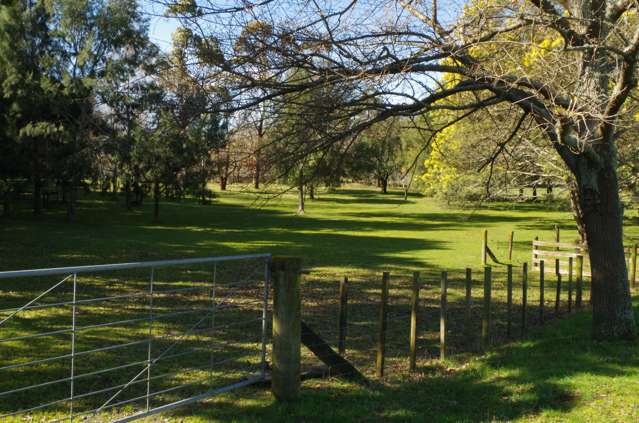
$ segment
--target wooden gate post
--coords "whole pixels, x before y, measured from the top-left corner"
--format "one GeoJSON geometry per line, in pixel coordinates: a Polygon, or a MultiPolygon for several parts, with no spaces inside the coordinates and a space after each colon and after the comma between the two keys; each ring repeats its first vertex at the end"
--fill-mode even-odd
{"type": "Polygon", "coordinates": [[[273,340],[272,363],[272,392],[278,401],[293,401],[299,397],[300,389],[301,324],[301,308],[300,285],[301,259],[296,257],[273,257],[271,270],[273,283],[273,340]]]}

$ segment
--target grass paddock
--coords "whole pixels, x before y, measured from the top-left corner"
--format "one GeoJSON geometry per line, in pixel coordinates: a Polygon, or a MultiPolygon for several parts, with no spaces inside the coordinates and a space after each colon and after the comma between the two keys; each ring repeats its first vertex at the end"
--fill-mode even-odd
{"type": "MultiPolygon", "coordinates": [[[[347,355],[366,375],[373,376],[381,271],[391,271],[387,377],[367,390],[335,379],[305,382],[301,401],[293,406],[276,405],[267,391],[250,388],[219,396],[198,405],[179,409],[165,416],[181,421],[284,421],[421,421],[428,416],[434,421],[547,420],[631,421],[639,419],[637,392],[638,353],[637,344],[592,344],[588,337],[588,312],[567,316],[565,301],[560,309],[561,321],[554,314],[555,279],[547,278],[545,294],[548,326],[538,328],[539,288],[537,275],[531,268],[528,323],[533,333],[528,340],[497,347],[485,357],[478,358],[482,291],[480,258],[481,230],[489,229],[489,245],[499,258],[506,258],[508,234],[515,230],[514,254],[515,278],[513,334],[519,335],[521,291],[520,262],[530,261],[532,238],[554,239],[554,225],[560,225],[564,242],[577,238],[570,212],[548,211],[538,203],[491,204],[479,210],[452,208],[430,198],[412,196],[405,202],[399,193],[383,194],[358,186],[319,195],[318,199],[307,202],[306,216],[296,216],[295,196],[236,189],[219,194],[213,205],[201,206],[192,201],[162,202],[159,223],[151,223],[151,203],[128,213],[108,197],[93,195],[79,202],[77,223],[65,223],[63,207],[57,207],[36,219],[24,208],[14,218],[0,220],[0,269],[5,270],[267,252],[272,254],[301,256],[309,273],[303,280],[303,318],[331,344],[336,345],[338,282],[344,275],[350,277],[347,355]],[[418,372],[410,376],[407,371],[410,284],[412,271],[421,271],[423,284],[419,315],[418,372]],[[449,360],[438,362],[439,280],[441,270],[449,271],[449,360]],[[466,266],[474,268],[472,319],[465,320],[463,279],[466,266]]],[[[493,266],[493,344],[505,344],[505,276],[503,266],[493,266]]],[[[0,309],[22,304],[41,292],[44,285],[10,282],[3,282],[0,309]]],[[[17,342],[0,351],[1,363],[64,349],[64,344],[50,349],[44,340],[36,345],[17,342]]],[[[66,324],[65,316],[35,314],[9,329],[11,337],[33,330],[27,323],[43,328],[66,324]]],[[[145,312],[144,303],[127,307],[94,309],[90,318],[97,322],[115,314],[122,318],[145,312]]],[[[230,354],[248,350],[242,331],[227,333],[230,354]]],[[[179,272],[164,274],[167,287],[202,280],[197,275],[185,276],[179,272]]],[[[29,376],[30,380],[66,372],[66,367],[43,366],[29,376]]],[[[120,328],[101,332],[100,337],[108,339],[129,339],[136,336],[120,328]]],[[[173,306],[192,307],[205,299],[170,297],[173,306]]],[[[105,280],[98,278],[87,281],[91,296],[103,288],[105,280]]],[[[625,234],[629,241],[639,234],[635,221],[627,220],[625,234]]],[[[128,289],[145,283],[145,277],[128,275],[128,289]]],[[[308,351],[304,351],[305,365],[317,364],[308,351]]],[[[5,378],[0,390],[5,390],[17,380],[5,378]]],[[[33,414],[35,420],[57,416],[53,414],[33,414]]],[[[16,405],[0,402],[1,412],[16,405]]],[[[52,387],[41,394],[53,396],[52,387]]]]}

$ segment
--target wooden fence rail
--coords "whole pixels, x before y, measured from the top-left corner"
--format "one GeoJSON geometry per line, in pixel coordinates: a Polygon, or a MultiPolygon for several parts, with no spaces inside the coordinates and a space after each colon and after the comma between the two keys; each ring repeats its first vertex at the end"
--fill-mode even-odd
{"type": "MultiPolygon", "coordinates": [[[[570,269],[570,259],[577,261],[578,256],[582,258],[583,267],[580,272],[584,276],[590,277],[591,273],[587,247],[577,243],[573,243],[542,241],[536,239],[532,241],[532,264],[534,268],[539,268],[542,261],[550,261],[554,259],[555,263],[555,267],[545,266],[545,273],[550,273],[564,275],[569,275],[570,269]]],[[[636,277],[638,244],[624,247],[624,252],[626,256],[626,261],[629,274],[629,280],[634,288],[637,284],[636,277]]]]}

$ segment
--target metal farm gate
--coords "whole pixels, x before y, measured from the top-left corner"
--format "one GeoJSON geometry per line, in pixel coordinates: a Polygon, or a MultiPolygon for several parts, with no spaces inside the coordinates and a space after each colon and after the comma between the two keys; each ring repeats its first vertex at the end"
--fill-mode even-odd
{"type": "Polygon", "coordinates": [[[267,368],[269,266],[270,254],[250,255],[0,272],[0,421],[105,421],[130,421],[264,380],[267,368]]]}

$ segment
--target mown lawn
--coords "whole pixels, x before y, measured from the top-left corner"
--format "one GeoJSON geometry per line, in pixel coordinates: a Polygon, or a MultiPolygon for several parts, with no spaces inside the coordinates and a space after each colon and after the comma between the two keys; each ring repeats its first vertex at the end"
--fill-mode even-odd
{"type": "MultiPolygon", "coordinates": [[[[514,262],[530,260],[530,242],[537,235],[541,240],[554,238],[554,224],[560,224],[563,240],[570,241],[577,238],[570,212],[546,211],[543,205],[524,203],[503,204],[464,209],[450,208],[434,199],[414,195],[405,202],[397,191],[384,196],[366,187],[352,187],[333,194],[321,193],[316,201],[307,201],[307,214],[296,216],[296,198],[294,193],[279,195],[279,190],[257,193],[238,189],[220,193],[212,205],[202,206],[190,201],[161,203],[161,223],[152,223],[152,204],[148,200],[143,208],[125,212],[121,204],[97,195],[80,202],[77,223],[65,223],[63,208],[54,209],[41,218],[33,218],[27,209],[11,220],[0,220],[0,270],[80,264],[261,252],[302,256],[307,267],[334,273],[362,270],[420,270],[426,267],[448,269],[479,265],[481,232],[486,227],[489,231],[490,245],[500,258],[506,258],[508,233],[515,231],[514,262]]],[[[625,235],[628,240],[639,239],[639,226],[628,221],[625,235]]],[[[628,210],[634,217],[636,211],[628,210]]]]}
{"type": "MultiPolygon", "coordinates": [[[[415,195],[405,202],[397,191],[384,196],[366,187],[352,186],[307,202],[306,216],[296,216],[296,196],[273,191],[257,193],[237,188],[219,194],[213,205],[201,206],[192,201],[162,202],[160,223],[151,223],[151,203],[129,213],[108,197],[93,195],[80,202],[77,222],[67,224],[61,206],[36,219],[24,208],[14,218],[0,220],[0,270],[5,270],[267,252],[274,254],[302,256],[308,272],[304,287],[304,319],[330,343],[335,344],[337,281],[344,275],[351,277],[351,322],[346,355],[366,373],[372,375],[380,273],[386,270],[392,272],[388,378],[366,389],[336,380],[305,382],[302,400],[294,406],[276,405],[267,390],[244,389],[168,414],[178,421],[259,421],[475,421],[508,420],[639,421],[639,349],[636,344],[592,344],[588,339],[589,314],[582,313],[551,322],[524,341],[500,347],[486,357],[477,359],[480,300],[475,301],[471,323],[463,319],[463,268],[480,269],[481,231],[488,229],[491,248],[501,260],[506,258],[508,234],[515,230],[514,265],[530,260],[532,239],[552,240],[556,223],[561,229],[564,242],[577,238],[570,212],[550,211],[543,204],[519,203],[485,205],[478,209],[448,207],[439,201],[415,195]],[[422,272],[424,285],[420,315],[418,374],[409,376],[406,370],[406,339],[410,273],[416,269],[422,272]],[[451,359],[443,366],[436,360],[438,336],[438,279],[440,270],[450,271],[451,359]]],[[[497,344],[504,343],[504,267],[494,268],[494,338],[497,344]]],[[[39,291],[16,283],[2,286],[14,303],[39,291]]],[[[629,244],[639,238],[639,228],[635,218],[627,220],[625,234],[629,244]]],[[[551,277],[546,284],[546,306],[551,319],[555,284],[551,277]]],[[[535,275],[531,275],[530,305],[539,300],[535,275]]],[[[185,283],[181,275],[167,274],[165,283],[185,283]]],[[[113,313],[113,309],[92,309],[93,318],[113,313]]],[[[243,352],[241,334],[232,339],[231,346],[243,352]]],[[[515,305],[520,304],[519,276],[516,272],[515,305]]],[[[537,312],[533,305],[527,319],[534,327],[537,312]]],[[[145,305],[132,305],[131,312],[145,313],[145,305]]],[[[120,334],[105,332],[107,339],[120,339],[120,334]]],[[[481,297],[481,286],[475,287],[475,297],[481,297]]],[[[476,272],[475,283],[480,284],[481,274],[476,272]]],[[[132,340],[141,334],[128,332],[132,340]]],[[[567,315],[564,303],[560,315],[567,315]]]]}

